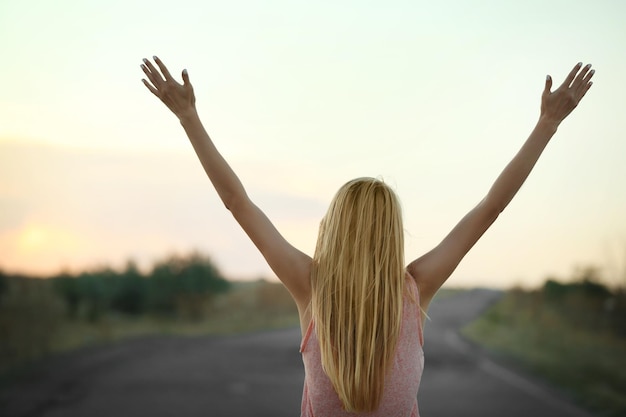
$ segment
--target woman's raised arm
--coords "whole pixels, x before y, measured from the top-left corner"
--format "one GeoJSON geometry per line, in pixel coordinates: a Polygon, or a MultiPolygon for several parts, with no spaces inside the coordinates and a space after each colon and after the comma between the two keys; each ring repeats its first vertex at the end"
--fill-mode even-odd
{"type": "Polygon", "coordinates": [[[205,171],[223,202],[262,254],[272,269],[291,293],[299,307],[308,303],[309,293],[309,274],[311,258],[295,248],[285,240],[265,215],[249,198],[240,180],[217,149],[200,121],[195,104],[195,95],[186,70],[182,72],[183,84],[179,84],[171,75],[166,67],[159,58],[153,57],[158,69],[148,60],[144,59],[141,67],[148,80],[142,79],[145,86],[156,96],[177,116],[187,135],[205,171]]]}
{"type": "Polygon", "coordinates": [[[462,259],[506,207],[518,191],[530,173],[538,159],[559,125],[574,109],[592,85],[590,80],[594,73],[589,64],[581,69],[583,63],[578,63],[568,75],[562,85],[552,92],[552,79],[548,75],[541,99],[541,109],[539,121],[530,135],[519,151],[498,177],[484,199],[463,218],[443,240],[442,242],[429,252],[409,264],[408,271],[417,279],[420,286],[422,304],[424,309],[438,290],[452,273],[462,259]]]}

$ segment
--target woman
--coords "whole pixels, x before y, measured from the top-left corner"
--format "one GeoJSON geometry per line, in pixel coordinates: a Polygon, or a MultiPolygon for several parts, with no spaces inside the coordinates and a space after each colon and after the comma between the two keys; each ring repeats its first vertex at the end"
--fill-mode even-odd
{"type": "Polygon", "coordinates": [[[498,177],[484,199],[465,216],[437,247],[404,267],[402,218],[399,203],[393,191],[379,179],[363,178],[350,181],[338,191],[321,223],[314,258],[310,257],[288,243],[259,208],[250,200],[238,178],[213,144],[197,114],[193,89],[186,70],[182,72],[183,85],[175,81],[161,60],[154,56],[155,65],[145,59],[141,67],[147,77],[142,83],[178,117],[208,176],[223,202],[262,254],[274,272],[287,288],[297,304],[303,336],[301,350],[305,367],[305,378],[301,416],[418,416],[417,393],[423,367],[422,328],[428,307],[435,294],[467,253],[509,203],[527,177],[558,126],[574,109],[591,86],[594,72],[589,65],[578,63],[555,91],[551,91],[552,79],[548,75],[542,96],[540,117],[534,129],[517,154],[498,177]]]}

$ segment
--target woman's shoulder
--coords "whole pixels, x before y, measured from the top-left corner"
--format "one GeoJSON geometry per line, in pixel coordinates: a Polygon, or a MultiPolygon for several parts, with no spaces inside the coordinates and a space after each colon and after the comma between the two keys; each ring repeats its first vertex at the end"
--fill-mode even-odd
{"type": "Polygon", "coordinates": [[[413,275],[409,271],[405,271],[405,294],[416,301],[419,301],[419,286],[417,281],[413,275]]]}
{"type": "Polygon", "coordinates": [[[405,274],[406,282],[411,285],[408,286],[413,287],[419,289],[419,285],[418,280],[408,269],[405,269],[405,274]]]}

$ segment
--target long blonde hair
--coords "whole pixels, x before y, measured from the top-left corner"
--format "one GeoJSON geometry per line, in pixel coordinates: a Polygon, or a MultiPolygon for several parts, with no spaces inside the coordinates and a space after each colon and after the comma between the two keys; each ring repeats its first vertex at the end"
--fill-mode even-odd
{"type": "Polygon", "coordinates": [[[394,355],[401,327],[405,279],[403,226],[400,204],[394,192],[383,181],[372,178],[359,178],[346,183],[336,194],[321,224],[314,257],[314,265],[311,279],[312,289],[312,314],[320,347],[322,366],[347,411],[372,411],[378,408],[383,393],[385,377],[394,355]]]}

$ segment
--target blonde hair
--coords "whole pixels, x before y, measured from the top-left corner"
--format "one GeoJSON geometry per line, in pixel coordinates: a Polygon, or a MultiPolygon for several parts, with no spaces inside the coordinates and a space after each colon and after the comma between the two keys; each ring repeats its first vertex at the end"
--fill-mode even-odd
{"type": "Polygon", "coordinates": [[[321,352],[321,363],[346,411],[372,411],[377,409],[382,397],[386,373],[393,360],[401,326],[405,280],[403,227],[400,204],[394,192],[383,181],[372,178],[359,178],[346,183],[336,194],[321,224],[315,253],[312,277],[312,314],[321,352]]]}

